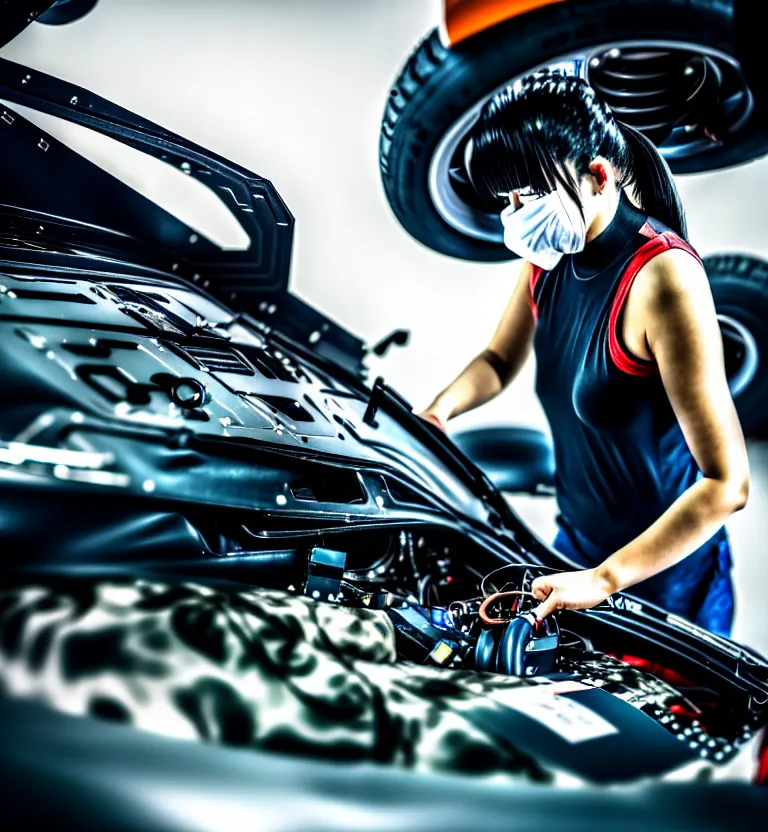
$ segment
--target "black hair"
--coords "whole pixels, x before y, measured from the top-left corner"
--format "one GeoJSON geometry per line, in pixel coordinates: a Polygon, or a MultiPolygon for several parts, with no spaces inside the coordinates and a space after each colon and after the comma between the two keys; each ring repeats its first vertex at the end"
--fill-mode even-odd
{"type": "Polygon", "coordinates": [[[639,131],[616,120],[607,106],[584,79],[548,70],[523,78],[518,89],[509,87],[493,96],[486,102],[471,132],[468,148],[468,172],[474,188],[489,210],[500,211],[508,204],[507,193],[527,187],[540,195],[554,190],[559,183],[581,208],[578,180],[589,172],[589,165],[598,155],[607,159],[617,171],[619,188],[631,187],[644,213],[660,220],[687,241],[685,213],[669,167],[653,143],[639,131]],[[574,179],[565,162],[574,164],[578,179],[574,179]]]}

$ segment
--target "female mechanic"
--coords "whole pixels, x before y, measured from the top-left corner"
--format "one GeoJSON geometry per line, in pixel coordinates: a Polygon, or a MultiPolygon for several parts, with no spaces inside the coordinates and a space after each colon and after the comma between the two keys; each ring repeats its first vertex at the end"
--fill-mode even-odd
{"type": "Polygon", "coordinates": [[[471,134],[467,152],[469,178],[481,198],[501,215],[505,245],[523,259],[519,280],[489,346],[419,415],[443,428],[448,420],[488,401],[511,383],[533,349],[536,361],[536,391],[550,426],[555,454],[558,533],[551,545],[584,568],[538,578],[531,587],[540,603],[533,612],[542,618],[559,609],[586,609],[625,589],[720,635],[730,636],[734,610],[730,547],[724,521],[748,501],[749,471],[745,442],[726,378],[720,331],[707,276],[697,253],[688,243],[684,212],[670,170],[652,143],[639,132],[619,122],[584,80],[552,73],[527,77],[516,92],[508,88],[487,102],[471,134]]]}

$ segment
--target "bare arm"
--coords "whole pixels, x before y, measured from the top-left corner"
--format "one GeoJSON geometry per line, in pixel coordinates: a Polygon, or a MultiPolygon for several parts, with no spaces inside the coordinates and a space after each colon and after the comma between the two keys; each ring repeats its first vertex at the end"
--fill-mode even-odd
{"type": "Polygon", "coordinates": [[[454,381],[439,394],[422,415],[444,425],[450,419],[477,407],[492,399],[514,380],[530,354],[535,323],[529,300],[529,286],[532,266],[528,263],[523,263],[517,284],[494,334],[485,350],[473,359],[454,381]]]}
{"type": "Polygon", "coordinates": [[[649,528],[594,569],[558,575],[534,581],[534,593],[544,601],[536,612],[542,617],[556,609],[589,607],[616,591],[623,590],[681,561],[709,539],[731,515],[746,504],[749,488],[749,471],[746,446],[725,373],[721,335],[709,284],[703,268],[687,253],[675,249],[659,255],[643,268],[637,279],[644,312],[646,345],[656,362],[668,396],[688,446],[703,476],[683,493],[649,528]]]}
{"type": "Polygon", "coordinates": [[[728,385],[723,360],[722,338],[708,281],[703,268],[684,251],[665,252],[650,262],[654,267],[649,282],[653,289],[648,307],[646,338],[648,346],[657,363],[664,386],[689,448],[703,475],[645,532],[606,561],[602,566],[606,579],[618,589],[628,587],[680,561],[708,540],[723,524],[730,515],[746,504],[749,487],[749,470],[745,441],[728,385]]]}

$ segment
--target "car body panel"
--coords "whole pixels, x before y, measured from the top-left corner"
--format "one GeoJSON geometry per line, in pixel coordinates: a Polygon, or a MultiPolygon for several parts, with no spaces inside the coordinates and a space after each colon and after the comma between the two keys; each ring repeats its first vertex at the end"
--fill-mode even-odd
{"type": "Polygon", "coordinates": [[[573,828],[604,832],[626,827],[629,806],[634,827],[673,832],[686,828],[713,830],[731,828],[736,817],[741,828],[762,828],[768,801],[762,790],[738,783],[659,783],[639,791],[635,785],[554,789],[529,783],[499,785],[482,777],[436,776],[371,764],[349,765],[190,742],[56,713],[36,703],[0,700],[0,718],[7,738],[0,748],[1,785],[5,816],[10,826],[51,828],[64,823],[73,828],[87,828],[97,818],[101,827],[136,832],[153,829],[165,832],[186,832],[190,829],[230,830],[234,827],[260,828],[268,817],[272,826],[318,832],[365,824],[363,812],[370,812],[377,826],[409,832],[463,832],[469,828],[508,829],[536,823],[544,828],[560,828],[566,819],[573,828]]]}
{"type": "Polygon", "coordinates": [[[545,6],[568,1],[566,0],[443,0],[443,31],[447,46],[453,46],[473,36],[489,29],[503,22],[545,6]]]}

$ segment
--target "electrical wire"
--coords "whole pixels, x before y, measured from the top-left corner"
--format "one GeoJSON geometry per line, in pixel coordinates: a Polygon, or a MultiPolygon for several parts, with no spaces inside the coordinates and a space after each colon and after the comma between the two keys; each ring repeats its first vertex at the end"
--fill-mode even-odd
{"type": "MultiPolygon", "coordinates": [[[[515,585],[523,587],[534,579],[534,570],[541,572],[547,569],[533,564],[506,564],[486,574],[482,579],[480,586],[480,591],[484,597],[490,594],[486,588],[486,582],[494,575],[505,570],[514,569],[516,570],[525,569],[522,580],[519,583],[515,581],[515,585]]],[[[501,591],[497,588],[494,588],[495,593],[501,591]]],[[[511,582],[507,581],[504,585],[505,586],[511,582]]],[[[549,570],[554,572],[557,570],[549,570]]]]}
{"type": "Polygon", "coordinates": [[[502,598],[512,596],[516,596],[515,605],[512,610],[513,614],[517,612],[517,602],[520,597],[526,597],[535,598],[532,593],[519,590],[495,593],[485,598],[478,611],[478,615],[483,622],[488,625],[504,624],[509,622],[512,618],[500,619],[496,619],[492,618],[486,613],[489,606],[502,598]]]}
{"type": "Polygon", "coordinates": [[[486,582],[494,575],[504,570],[509,568],[510,564],[507,564],[492,571],[484,576],[481,581],[480,588],[481,593],[485,598],[490,594],[486,588],[486,582]]]}
{"type": "Polygon", "coordinates": [[[588,639],[570,630],[561,629],[560,631],[561,635],[566,634],[573,637],[573,640],[561,644],[560,647],[565,648],[580,647],[587,652],[593,652],[592,646],[588,639]]]}

